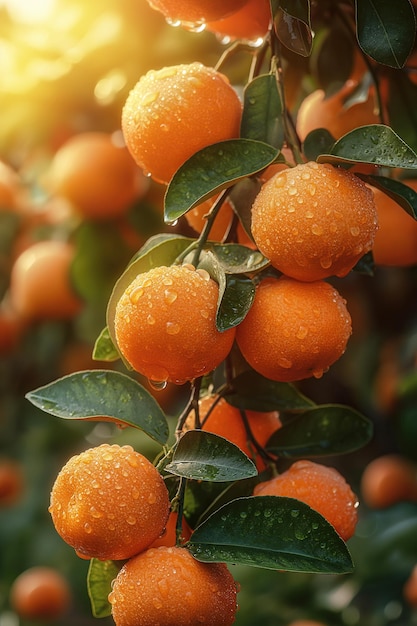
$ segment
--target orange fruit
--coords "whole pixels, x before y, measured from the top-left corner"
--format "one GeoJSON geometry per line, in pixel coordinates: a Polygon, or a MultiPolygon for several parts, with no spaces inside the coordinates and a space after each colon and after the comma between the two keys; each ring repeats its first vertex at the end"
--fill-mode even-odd
{"type": "Polygon", "coordinates": [[[372,460],[365,468],[361,478],[361,492],[363,500],[369,507],[376,509],[381,509],[389,507],[397,503],[407,501],[417,501],[417,467],[410,461],[404,457],[398,454],[386,454],[372,460]]]}
{"type": "MultiPolygon", "coordinates": [[[[171,547],[175,546],[177,541],[176,528],[178,517],[178,511],[171,511],[169,515],[167,523],[162,535],[151,544],[150,548],[156,548],[162,546],[171,547]]],[[[183,516],[182,523],[182,527],[180,541],[181,543],[185,543],[191,537],[192,530],[183,516]]]]}
{"type": "Polygon", "coordinates": [[[153,464],[130,446],[102,444],[72,457],[60,471],[52,488],[49,511],[58,534],[83,557],[116,560],[126,559],[145,549],[160,536],[164,529],[168,518],[170,503],[167,489],[161,476],[153,464]]]}
{"type": "MultiPolygon", "coordinates": [[[[232,406],[223,397],[219,400],[217,395],[205,395],[199,399],[199,416],[202,430],[216,434],[229,440],[241,449],[248,457],[253,459],[259,471],[265,468],[265,464],[257,449],[251,441],[246,429],[240,410],[232,406]]],[[[250,430],[257,444],[263,448],[271,436],[281,426],[278,411],[264,412],[251,411],[247,410],[246,416],[250,430]]],[[[184,430],[195,428],[195,412],[191,411],[186,421],[184,430]]]]}
{"type": "Polygon", "coordinates": [[[95,220],[103,220],[112,219],[125,214],[134,201],[146,193],[148,182],[142,171],[138,168],[124,144],[117,140],[117,134],[110,134],[102,132],[85,132],[72,137],[56,152],[45,175],[44,185],[52,194],[66,198],[74,208],[85,218],[95,220]]]}
{"type": "Polygon", "coordinates": [[[138,165],[158,182],[168,183],[178,168],[197,151],[211,144],[239,136],[242,105],[236,92],[230,84],[227,77],[214,69],[197,62],[193,62],[150,71],[141,78],[130,92],[122,111],[122,128],[127,146],[138,165]]]}
{"type": "Polygon", "coordinates": [[[409,606],[413,607],[417,607],[417,565],[415,565],[409,575],[404,585],[403,590],[403,594],[404,598],[409,606]]]}
{"type": "Polygon", "coordinates": [[[361,257],[372,248],[377,227],[377,214],[373,194],[363,181],[346,170],[336,168],[328,164],[309,162],[284,170],[265,182],[255,200],[252,209],[252,233],[259,250],[269,259],[274,267],[283,273],[299,280],[312,281],[323,279],[333,275],[344,276],[350,271],[361,257]]]}
{"type": "Polygon", "coordinates": [[[53,568],[44,566],[34,566],[21,573],[14,581],[10,590],[10,603],[15,612],[24,620],[45,621],[53,621],[57,620],[67,613],[70,607],[72,594],[68,581],[60,572],[53,568]]]}
{"type": "Polygon", "coordinates": [[[196,269],[190,264],[180,266],[160,266],[137,276],[128,287],[117,304],[114,322],[116,341],[121,353],[134,369],[151,380],[159,382],[172,382],[180,384],[211,372],[224,360],[231,350],[235,335],[234,328],[219,333],[215,324],[217,302],[219,289],[217,284],[205,270],[196,269]]]}
{"type": "Polygon", "coordinates": [[[308,133],[319,128],[326,128],[336,140],[356,128],[364,125],[381,123],[375,109],[376,105],[374,90],[370,90],[368,97],[365,101],[349,105],[348,101],[358,86],[357,82],[349,79],[338,92],[326,97],[324,90],[317,89],[305,97],[298,110],[296,122],[296,131],[303,142],[308,133]]]}
{"type": "Polygon", "coordinates": [[[305,503],[318,512],[332,525],[345,542],[353,536],[357,521],[357,511],[358,501],[351,488],[342,475],[334,468],[306,460],[300,460],[292,464],[289,469],[277,476],[256,486],[254,490],[254,496],[276,495],[295,498],[305,503]]]}
{"type": "Polygon", "coordinates": [[[23,474],[21,465],[17,461],[7,458],[2,458],[0,461],[0,508],[10,506],[16,503],[22,495],[24,484],[23,474]]]}
{"type": "MultiPolygon", "coordinates": [[[[377,188],[372,188],[378,215],[379,228],[376,234],[372,250],[373,255],[376,265],[403,267],[417,265],[417,221],[397,204],[394,200],[377,188]]],[[[417,192],[417,180],[406,180],[405,183],[417,192]]]]}
{"type": "Polygon", "coordinates": [[[206,30],[214,33],[224,38],[237,39],[241,39],[246,41],[255,42],[263,38],[267,35],[271,21],[271,10],[269,0],[248,0],[239,10],[228,16],[216,21],[211,21],[206,24],[206,30]]]}
{"type": "Polygon", "coordinates": [[[23,322],[13,309],[3,302],[0,306],[0,356],[10,354],[18,345],[24,329],[24,325],[23,322]]]}
{"type": "Polygon", "coordinates": [[[208,2],[205,0],[147,0],[152,8],[162,13],[169,22],[176,25],[179,21],[184,26],[195,28],[209,21],[220,19],[240,9],[248,0],[211,0],[208,2]]]}
{"type": "MultiPolygon", "coordinates": [[[[234,216],[233,206],[226,200],[222,205],[217,214],[209,233],[208,239],[219,242],[223,240],[228,233],[234,216]]],[[[200,234],[207,221],[207,215],[215,202],[213,199],[209,199],[188,211],[184,216],[189,226],[191,226],[196,232],[200,234]]]]}
{"type": "Polygon", "coordinates": [[[14,210],[17,208],[19,195],[21,190],[21,182],[18,173],[11,167],[3,161],[0,161],[0,210],[14,210]]]}
{"type": "Polygon", "coordinates": [[[70,269],[75,253],[73,245],[69,242],[58,240],[45,240],[33,244],[24,250],[17,258],[12,266],[10,280],[10,304],[18,316],[31,320],[69,319],[74,317],[82,308],[82,302],[75,292],[71,284],[70,269]]]}
{"type": "Polygon", "coordinates": [[[209,626],[229,626],[235,621],[237,589],[232,576],[226,565],[222,563],[203,563],[196,560],[187,549],[180,547],[163,547],[149,549],[126,562],[115,579],[109,600],[112,605],[112,615],[116,626],[132,626],[138,624],[142,626],[194,626],[198,624],[209,626]]]}
{"type": "Polygon", "coordinates": [[[344,353],[351,331],[351,320],[343,298],[334,287],[323,281],[308,283],[302,282],[286,277],[265,279],[258,285],[252,306],[245,318],[237,328],[236,341],[243,356],[252,368],[269,379],[285,382],[300,380],[314,376],[318,378],[344,353]]]}

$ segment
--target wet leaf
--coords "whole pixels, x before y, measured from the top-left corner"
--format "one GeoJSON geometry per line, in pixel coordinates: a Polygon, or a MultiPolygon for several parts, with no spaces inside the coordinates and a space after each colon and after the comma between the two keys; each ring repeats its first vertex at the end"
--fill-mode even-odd
{"type": "Polygon", "coordinates": [[[190,479],[214,482],[227,482],[251,477],[258,474],[254,464],[237,446],[226,439],[215,434],[198,430],[192,430],[187,432],[181,437],[173,455],[172,461],[164,469],[170,473],[190,479]]]}
{"type": "Polygon", "coordinates": [[[283,110],[281,100],[278,92],[276,79],[274,75],[270,74],[255,77],[246,87],[244,93],[244,105],[241,124],[241,137],[243,138],[261,141],[278,148],[282,147],[284,135],[283,110]]]}
{"type": "MultiPolygon", "coordinates": [[[[195,240],[191,238],[167,234],[161,234],[150,238],[141,249],[115,283],[107,305],[107,326],[110,338],[117,349],[117,342],[114,327],[114,322],[117,304],[127,288],[134,279],[140,274],[146,272],[155,267],[172,265],[185,250],[192,245],[195,240]]],[[[120,355],[127,369],[131,369],[130,365],[120,355]]]]}
{"type": "Polygon", "coordinates": [[[113,362],[121,358],[117,349],[114,345],[111,339],[108,327],[105,327],[100,334],[95,343],[93,351],[93,359],[97,360],[113,362]]]}
{"type": "Polygon", "coordinates": [[[225,273],[230,274],[238,274],[258,272],[269,264],[269,260],[258,251],[239,244],[216,244],[210,244],[209,249],[213,252],[225,273]]]}
{"type": "Polygon", "coordinates": [[[293,52],[302,56],[307,57],[311,54],[313,37],[311,28],[310,13],[310,4],[309,0],[271,0],[271,7],[274,20],[274,27],[278,38],[283,45],[293,52]]]}
{"type": "Polygon", "coordinates": [[[329,162],[335,164],[355,162],[369,163],[381,166],[406,168],[413,169],[417,168],[417,154],[388,126],[381,124],[374,124],[356,128],[336,141],[329,153],[318,157],[317,162],[329,162]]]}
{"type": "Polygon", "coordinates": [[[51,415],[65,419],[93,421],[110,421],[125,426],[130,426],[140,429],[160,444],[166,443],[169,433],[166,418],[153,396],[141,385],[136,381],[128,376],[119,372],[104,370],[87,370],[65,376],[26,394],[26,398],[35,406],[51,415]]]}
{"type": "Polygon", "coordinates": [[[223,189],[231,186],[240,180],[265,168],[275,160],[279,153],[277,149],[265,143],[248,139],[232,139],[208,146],[191,157],[176,173],[168,186],[165,197],[165,221],[169,223],[175,221],[190,209],[223,189]]]}
{"type": "Polygon", "coordinates": [[[400,205],[409,215],[415,219],[417,219],[417,192],[405,183],[406,181],[402,182],[398,180],[382,176],[362,175],[359,174],[358,176],[373,186],[378,188],[400,205]]]}
{"type": "Polygon", "coordinates": [[[267,445],[267,450],[279,456],[287,458],[299,458],[343,454],[359,449],[369,442],[373,434],[372,422],[360,413],[349,407],[341,405],[321,405],[296,416],[285,424],[272,435],[267,445]]]}
{"type": "Polygon", "coordinates": [[[198,560],[206,562],[223,562],[290,571],[332,573],[346,573],[352,570],[353,564],[347,547],[335,530],[322,516],[307,505],[293,498],[270,496],[241,497],[230,502],[216,511],[196,528],[189,541],[187,547],[198,560]]]}
{"type": "Polygon", "coordinates": [[[216,326],[219,331],[222,332],[236,326],[242,322],[252,305],[255,295],[255,285],[249,278],[241,276],[227,275],[225,278],[226,282],[222,298],[219,305],[216,317],[216,326]]]}
{"type": "Polygon", "coordinates": [[[408,0],[377,0],[355,0],[357,38],[363,51],[376,61],[394,68],[402,68],[413,48],[415,39],[416,21],[413,8],[408,0]]]}
{"type": "Polygon", "coordinates": [[[118,574],[120,567],[113,561],[108,560],[102,561],[94,558],[90,560],[87,576],[87,589],[91,604],[92,613],[95,618],[103,618],[111,615],[111,605],[108,600],[108,596],[112,589],[111,584],[118,574]]]}
{"type": "Polygon", "coordinates": [[[330,153],[335,142],[335,139],[327,129],[320,128],[312,131],[307,135],[303,143],[303,151],[307,160],[315,161],[322,154],[330,153]]]}
{"type": "Polygon", "coordinates": [[[296,387],[290,383],[276,382],[264,377],[252,370],[239,374],[233,381],[233,392],[227,395],[226,399],[231,405],[244,410],[251,410],[267,412],[272,411],[298,411],[311,408],[316,405],[308,398],[298,391],[296,387]]]}

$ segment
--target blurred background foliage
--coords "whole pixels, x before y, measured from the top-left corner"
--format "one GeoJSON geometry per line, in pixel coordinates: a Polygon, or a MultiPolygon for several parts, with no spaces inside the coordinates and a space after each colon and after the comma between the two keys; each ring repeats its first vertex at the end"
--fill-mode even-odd
{"type": "MultiPolygon", "coordinates": [[[[54,153],[70,137],[84,131],[118,132],[122,106],[131,87],[147,69],[196,60],[215,66],[225,47],[211,32],[196,33],[172,27],[144,1],[103,0],[99,3],[80,0],[0,2],[0,97],[1,103],[0,158],[18,173],[21,211],[0,208],[0,284],[3,313],[7,304],[11,265],[17,240],[24,234],[27,241],[61,237],[74,232],[73,220],[57,218],[60,208],[52,205],[53,220],[47,210],[50,201],[40,182],[54,153]]],[[[167,230],[162,217],[163,189],[150,182],[148,192],[131,206],[123,223],[84,221],[75,230],[77,261],[73,267],[75,284],[86,300],[80,314],[68,320],[42,320],[17,327],[0,318],[0,459],[17,461],[23,484],[14,501],[0,504],[0,626],[30,626],[32,622],[19,620],[10,607],[9,592],[14,578],[30,566],[42,564],[57,568],[70,582],[74,600],[69,615],[59,620],[59,625],[94,625],[85,583],[88,563],[80,560],[55,532],[48,511],[50,488],[59,470],[72,453],[108,440],[129,443],[153,460],[159,449],[141,434],[117,430],[113,425],[56,420],[36,409],[24,399],[24,393],[67,373],[95,367],[122,367],[92,361],[91,354],[96,337],[104,325],[105,306],[113,284],[131,256],[150,234],[167,230]]],[[[378,268],[373,278],[354,273],[335,283],[348,302],[355,330],[346,353],[323,379],[302,382],[299,387],[318,403],[337,402],[351,405],[369,416],[375,424],[375,437],[365,449],[328,462],[341,470],[360,496],[362,472],[372,458],[395,451],[417,463],[417,326],[416,267],[404,268],[378,268]]],[[[377,512],[361,504],[357,534],[349,543],[356,567],[352,575],[340,577],[285,573],[239,567],[231,569],[241,585],[237,626],[282,626],[297,618],[319,619],[329,626],[410,626],[417,623],[417,615],[404,600],[403,587],[417,559],[417,503],[399,503],[377,512]]],[[[309,60],[285,51],[289,100],[294,111],[307,93],[317,86],[333,91],[351,74],[353,55],[351,43],[345,42],[340,54],[340,36],[325,23],[316,31],[316,43],[309,60]]],[[[388,70],[394,84],[403,89],[391,88],[390,107],[403,138],[417,149],[415,107],[404,117],[405,102],[415,101],[416,88],[408,76],[388,70]]],[[[187,385],[156,392],[173,425],[187,395],[187,385]]],[[[224,67],[233,84],[244,85],[251,59],[250,49],[234,55],[224,67]]],[[[189,235],[189,228],[181,221],[174,229],[189,235]]]]}

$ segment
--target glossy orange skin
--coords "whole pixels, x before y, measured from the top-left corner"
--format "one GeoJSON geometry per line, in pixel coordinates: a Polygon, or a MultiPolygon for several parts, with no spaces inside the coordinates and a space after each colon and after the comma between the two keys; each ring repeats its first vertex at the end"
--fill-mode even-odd
{"type": "Polygon", "coordinates": [[[207,2],[203,0],[147,0],[151,7],[161,12],[172,23],[180,22],[185,26],[189,25],[191,27],[194,25],[203,24],[212,20],[220,19],[240,9],[248,0],[211,0],[207,2]]]}
{"type": "Polygon", "coordinates": [[[358,499],[344,478],[336,469],[306,460],[301,460],[292,464],[289,469],[276,477],[257,485],[254,490],[254,496],[269,495],[293,497],[307,504],[322,515],[335,529],[345,542],[352,537],[355,531],[358,517],[357,512],[358,499]]]}
{"type": "Polygon", "coordinates": [[[122,111],[122,128],[127,147],[138,165],[156,181],[166,184],[185,161],[202,148],[221,141],[238,137],[242,110],[241,101],[225,75],[198,62],[194,62],[150,71],[140,78],[129,94],[122,111]]]}
{"type": "Polygon", "coordinates": [[[162,547],[150,549],[129,560],[122,568],[115,580],[109,598],[112,605],[112,616],[117,626],[156,626],[160,624],[167,626],[195,626],[199,624],[207,626],[230,626],[235,621],[237,589],[232,576],[225,564],[219,563],[203,563],[196,560],[185,547],[162,547]]]}
{"type": "Polygon", "coordinates": [[[239,10],[228,16],[220,20],[208,22],[205,29],[214,33],[223,38],[238,39],[253,42],[263,38],[267,35],[271,22],[271,12],[269,0],[248,0],[239,10]]]}
{"type": "Polygon", "coordinates": [[[265,279],[258,285],[252,306],[245,318],[237,328],[236,341],[246,361],[258,372],[269,379],[284,382],[291,382],[311,377],[320,378],[344,352],[352,331],[351,319],[344,300],[334,287],[323,281],[308,283],[299,281],[286,277],[265,279]]]}

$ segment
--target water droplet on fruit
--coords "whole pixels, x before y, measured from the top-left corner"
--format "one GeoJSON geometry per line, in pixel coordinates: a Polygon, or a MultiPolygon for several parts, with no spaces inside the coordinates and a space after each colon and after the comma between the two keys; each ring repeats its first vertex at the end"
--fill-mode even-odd
{"type": "Polygon", "coordinates": [[[87,534],[91,534],[92,532],[92,528],[90,524],[89,523],[85,523],[84,526],[84,530],[86,533],[87,534]]]}
{"type": "Polygon", "coordinates": [[[307,336],[308,332],[308,328],[305,326],[303,326],[301,325],[298,330],[296,334],[296,337],[299,339],[303,339],[307,336]]]}
{"type": "Polygon", "coordinates": [[[278,365],[284,369],[288,369],[292,367],[292,361],[284,357],[280,357],[277,362],[278,362],[278,365]]]}
{"type": "Polygon", "coordinates": [[[131,525],[132,526],[136,524],[136,518],[133,516],[128,516],[126,519],[127,524],[131,525]]]}
{"type": "Polygon", "coordinates": [[[155,323],[155,319],[150,313],[147,317],[147,321],[146,319],[148,325],[154,325],[155,323]]]}
{"type": "Polygon", "coordinates": [[[160,381],[149,379],[148,378],[149,385],[152,389],[156,391],[160,391],[164,390],[167,386],[167,381],[160,381]]]}
{"type": "Polygon", "coordinates": [[[320,266],[324,269],[328,269],[331,267],[332,263],[332,259],[328,257],[324,257],[320,259],[320,266]]]}
{"type": "Polygon", "coordinates": [[[323,376],[324,372],[324,370],[319,368],[315,369],[314,369],[312,373],[313,373],[314,378],[319,379],[323,376]]]}
{"type": "Polygon", "coordinates": [[[148,106],[157,100],[159,95],[159,92],[151,92],[149,93],[144,95],[141,101],[141,105],[144,106],[148,106]]]}
{"type": "Polygon", "coordinates": [[[350,230],[351,235],[356,237],[357,236],[360,234],[360,228],[356,226],[355,227],[351,227],[350,230]]]}
{"type": "Polygon", "coordinates": [[[311,232],[315,235],[319,236],[323,234],[323,228],[319,225],[317,224],[313,224],[311,228],[311,232]]]}
{"type": "Polygon", "coordinates": [[[206,282],[210,281],[210,274],[204,269],[200,268],[196,270],[197,274],[199,274],[206,282]]]}
{"type": "Polygon", "coordinates": [[[179,324],[175,322],[167,322],[166,326],[166,330],[167,334],[172,335],[176,335],[180,332],[180,328],[181,328],[179,324]]]}
{"type": "Polygon", "coordinates": [[[290,187],[288,190],[288,195],[293,196],[297,195],[298,193],[298,191],[296,187],[290,187]]]}
{"type": "Polygon", "coordinates": [[[155,493],[150,493],[148,496],[148,502],[149,504],[153,504],[155,503],[157,499],[155,493]]]}
{"type": "Polygon", "coordinates": [[[164,299],[167,304],[172,304],[177,299],[178,295],[176,291],[168,289],[166,289],[164,293],[164,299]]]}

